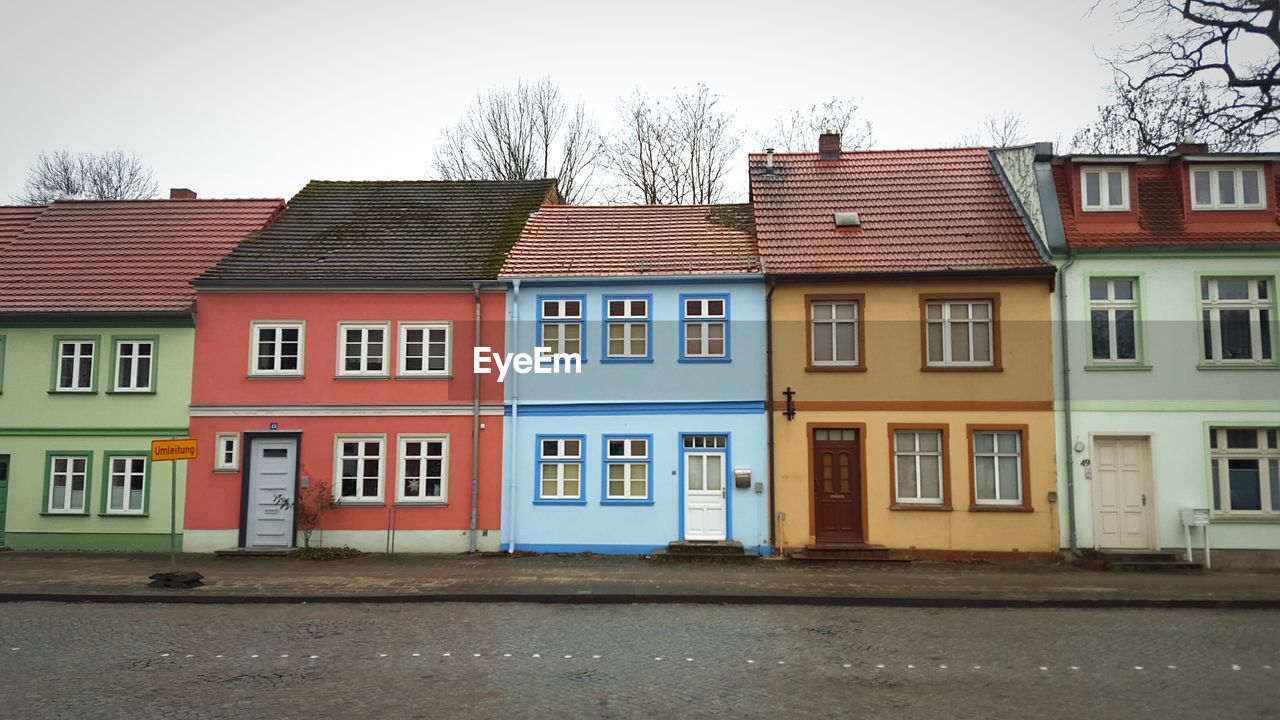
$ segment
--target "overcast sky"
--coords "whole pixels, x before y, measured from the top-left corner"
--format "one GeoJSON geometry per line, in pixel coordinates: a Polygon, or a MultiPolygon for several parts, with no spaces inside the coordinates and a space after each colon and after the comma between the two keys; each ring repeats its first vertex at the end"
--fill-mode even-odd
{"type": "Polygon", "coordinates": [[[456,119],[478,90],[549,75],[566,95],[583,99],[602,123],[613,119],[616,97],[638,88],[657,94],[703,81],[721,94],[747,132],[743,152],[757,149],[753,130],[766,128],[778,113],[836,96],[855,96],[875,128],[876,148],[948,146],[990,114],[1021,113],[1032,139],[1064,140],[1095,115],[1110,75],[1096,57],[1109,54],[1119,39],[1108,9],[1088,14],[1092,0],[940,0],[910,3],[788,0],[721,2],[694,0],[511,2],[269,1],[165,2],[35,1],[1,0],[0,106],[0,205],[20,191],[28,166],[41,150],[103,150],[118,147],[135,152],[152,165],[163,195],[170,186],[188,186],[204,197],[289,197],[309,179],[413,179],[427,176],[432,148],[443,125],[456,119]]]}

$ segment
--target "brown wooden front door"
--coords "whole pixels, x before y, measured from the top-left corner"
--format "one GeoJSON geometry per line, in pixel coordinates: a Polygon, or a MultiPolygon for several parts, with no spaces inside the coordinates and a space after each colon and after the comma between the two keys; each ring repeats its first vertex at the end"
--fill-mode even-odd
{"type": "Polygon", "coordinates": [[[813,476],[816,542],[861,542],[865,540],[865,530],[862,524],[862,493],[860,471],[860,447],[857,429],[824,429],[814,429],[813,448],[813,476]]]}

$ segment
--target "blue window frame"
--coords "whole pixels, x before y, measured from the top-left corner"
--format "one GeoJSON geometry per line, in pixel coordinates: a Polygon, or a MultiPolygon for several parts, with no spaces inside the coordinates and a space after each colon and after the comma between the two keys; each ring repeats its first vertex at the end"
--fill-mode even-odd
{"type": "Polygon", "coordinates": [[[547,347],[551,353],[577,354],[585,361],[585,317],[586,295],[540,295],[536,297],[537,303],[538,337],[538,347],[547,347]]]}
{"type": "Polygon", "coordinates": [[[703,362],[724,363],[731,362],[730,341],[729,294],[680,294],[680,362],[703,362]]]}
{"type": "Polygon", "coordinates": [[[636,295],[603,295],[603,307],[604,331],[602,335],[602,353],[601,362],[624,362],[653,363],[652,331],[652,316],[653,296],[649,294],[636,295]]]}
{"type": "Polygon", "coordinates": [[[554,504],[585,505],[585,479],[583,475],[586,435],[536,435],[536,482],[534,504],[554,504]]]}
{"type": "Polygon", "coordinates": [[[602,441],[602,476],[601,505],[653,505],[653,486],[652,467],[653,435],[632,435],[604,435],[602,441]]]}

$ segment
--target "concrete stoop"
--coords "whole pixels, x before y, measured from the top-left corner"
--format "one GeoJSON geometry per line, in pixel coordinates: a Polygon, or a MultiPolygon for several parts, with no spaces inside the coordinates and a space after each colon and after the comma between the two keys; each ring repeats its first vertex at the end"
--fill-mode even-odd
{"type": "Polygon", "coordinates": [[[868,563],[891,563],[910,562],[911,558],[908,551],[889,548],[884,546],[862,543],[818,543],[799,550],[790,551],[788,555],[791,559],[804,562],[845,562],[868,563]]]}
{"type": "Polygon", "coordinates": [[[651,554],[652,561],[663,562],[748,562],[759,559],[759,554],[753,551],[747,551],[740,542],[710,541],[677,541],[668,544],[665,550],[657,550],[651,554]]]}
{"type": "Polygon", "coordinates": [[[1098,551],[1105,568],[1113,571],[1144,572],[1184,573],[1195,574],[1202,573],[1204,569],[1202,563],[1183,561],[1181,553],[1166,551],[1098,551]]]}

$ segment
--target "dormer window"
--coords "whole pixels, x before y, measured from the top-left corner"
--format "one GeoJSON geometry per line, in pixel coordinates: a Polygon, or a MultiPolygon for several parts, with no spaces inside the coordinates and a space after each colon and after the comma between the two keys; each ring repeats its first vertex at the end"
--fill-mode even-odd
{"type": "Polygon", "coordinates": [[[1082,204],[1084,211],[1128,211],[1130,207],[1128,169],[1123,167],[1103,167],[1081,169],[1081,190],[1082,204]]]}
{"type": "Polygon", "coordinates": [[[1265,186],[1261,168],[1257,166],[1215,166],[1213,167],[1193,168],[1190,173],[1193,210],[1230,210],[1265,209],[1266,203],[1263,195],[1265,186]]]}

